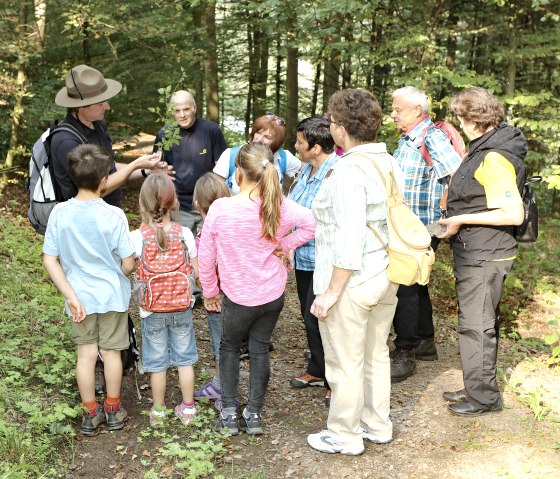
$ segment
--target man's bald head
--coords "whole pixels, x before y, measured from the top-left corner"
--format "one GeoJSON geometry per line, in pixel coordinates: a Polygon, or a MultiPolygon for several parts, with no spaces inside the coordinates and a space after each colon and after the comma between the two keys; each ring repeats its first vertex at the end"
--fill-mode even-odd
{"type": "Polygon", "coordinates": [[[171,102],[174,108],[173,113],[174,118],[179,124],[180,128],[187,129],[194,125],[196,119],[195,115],[196,111],[196,104],[193,95],[189,92],[185,90],[178,90],[171,97],[171,102]]]}

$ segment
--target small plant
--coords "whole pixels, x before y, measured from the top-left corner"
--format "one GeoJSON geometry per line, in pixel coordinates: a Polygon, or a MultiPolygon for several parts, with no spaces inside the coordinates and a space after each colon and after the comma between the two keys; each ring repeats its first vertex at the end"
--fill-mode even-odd
{"type": "Polygon", "coordinates": [[[164,133],[160,141],[156,143],[159,151],[168,151],[175,145],[179,145],[180,141],[179,126],[173,115],[174,109],[173,105],[170,100],[174,92],[184,81],[186,77],[186,74],[183,68],[181,68],[181,76],[175,87],[171,85],[158,89],[157,91],[160,96],[158,100],[159,105],[156,107],[150,107],[147,109],[158,117],[158,121],[162,123],[164,129],[164,133]]]}
{"type": "MultiPolygon", "coordinates": [[[[555,333],[550,334],[545,337],[545,343],[552,348],[551,352],[551,356],[548,358],[547,363],[550,366],[557,366],[560,362],[560,336],[557,332],[553,332],[555,333]]],[[[555,320],[547,322],[549,326],[558,326],[558,322],[555,320]]]]}

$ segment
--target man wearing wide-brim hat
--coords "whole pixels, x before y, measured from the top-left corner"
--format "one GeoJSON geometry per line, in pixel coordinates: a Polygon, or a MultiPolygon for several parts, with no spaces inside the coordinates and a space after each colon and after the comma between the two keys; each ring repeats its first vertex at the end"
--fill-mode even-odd
{"type": "Polygon", "coordinates": [[[80,65],[71,69],[66,76],[66,85],[56,94],[55,104],[68,108],[67,115],[61,123],[68,125],[72,131],[64,129],[56,130],[51,135],[51,154],[58,199],[62,201],[74,197],[78,191],[70,177],[68,167],[68,153],[81,144],[85,143],[99,145],[112,155],[113,161],[108,182],[103,199],[108,203],[120,207],[122,196],[121,185],[130,178],[148,176],[149,170],[163,167],[158,153],[140,157],[128,164],[115,163],[112,148],[112,142],[104,120],[105,112],[111,109],[108,100],[121,92],[122,86],[118,81],[104,78],[101,72],[86,65],[80,65]]]}

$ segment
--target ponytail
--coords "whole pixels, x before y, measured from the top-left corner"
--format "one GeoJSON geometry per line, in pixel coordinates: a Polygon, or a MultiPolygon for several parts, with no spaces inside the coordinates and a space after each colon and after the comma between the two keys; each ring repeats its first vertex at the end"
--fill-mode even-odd
{"type": "Polygon", "coordinates": [[[270,241],[276,241],[276,234],[280,225],[280,209],[282,202],[282,192],[277,170],[274,165],[274,158],[272,152],[268,146],[260,143],[248,143],[241,148],[236,158],[236,167],[240,169],[240,174],[251,182],[256,183],[256,189],[261,200],[259,215],[262,227],[262,237],[270,241]]]}
{"type": "Polygon", "coordinates": [[[165,251],[167,247],[167,237],[162,222],[164,216],[169,212],[177,208],[178,202],[175,190],[175,186],[169,176],[163,173],[155,173],[148,176],[141,188],[139,195],[139,201],[140,211],[143,223],[151,227],[157,234],[158,246],[161,251],[165,251]]]}

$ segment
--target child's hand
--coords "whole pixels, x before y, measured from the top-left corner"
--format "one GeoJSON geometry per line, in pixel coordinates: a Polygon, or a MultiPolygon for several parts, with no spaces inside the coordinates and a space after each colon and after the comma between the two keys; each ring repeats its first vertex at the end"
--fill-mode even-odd
{"type": "Polygon", "coordinates": [[[209,298],[205,298],[203,299],[204,303],[204,306],[208,311],[213,312],[221,312],[221,305],[222,301],[220,292],[216,296],[209,298]]]}
{"type": "Polygon", "coordinates": [[[85,319],[86,315],[85,309],[76,296],[66,298],[67,303],[70,310],[72,314],[72,320],[77,323],[81,322],[85,319]]]}

